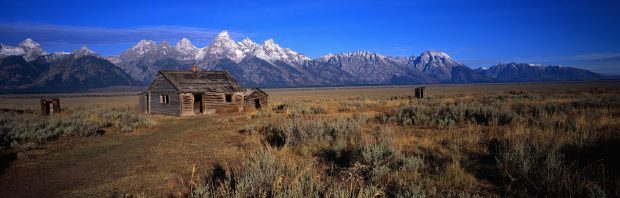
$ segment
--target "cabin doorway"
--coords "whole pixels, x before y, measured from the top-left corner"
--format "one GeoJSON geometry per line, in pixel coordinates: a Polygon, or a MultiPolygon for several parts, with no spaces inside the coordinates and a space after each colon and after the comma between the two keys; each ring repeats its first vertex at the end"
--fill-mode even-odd
{"type": "Polygon", "coordinates": [[[260,99],[254,99],[255,108],[258,109],[262,108],[261,107],[260,99]]]}
{"type": "Polygon", "coordinates": [[[150,94],[146,94],[146,105],[145,109],[146,107],[145,111],[147,114],[150,113],[150,94]]]}
{"type": "Polygon", "coordinates": [[[201,95],[196,94],[195,96],[194,94],[194,113],[197,114],[202,114],[204,111],[204,107],[203,96],[201,95]]]}

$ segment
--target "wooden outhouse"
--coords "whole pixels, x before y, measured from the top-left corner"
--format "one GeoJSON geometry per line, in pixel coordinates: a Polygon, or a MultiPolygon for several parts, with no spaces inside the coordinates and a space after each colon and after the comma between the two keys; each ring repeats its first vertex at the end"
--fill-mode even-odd
{"type": "Polygon", "coordinates": [[[41,110],[41,114],[46,115],[58,113],[60,113],[60,102],[58,98],[51,98],[47,97],[45,98],[41,98],[40,100],[41,110]]]}
{"type": "Polygon", "coordinates": [[[425,93],[424,95],[425,89],[427,87],[417,87],[419,88],[415,88],[414,93],[415,91],[415,97],[419,99],[425,98],[425,93]]]}
{"type": "Polygon", "coordinates": [[[242,112],[244,108],[244,97],[245,89],[241,88],[233,77],[225,71],[198,71],[194,66],[191,71],[167,70],[159,71],[155,79],[150,85],[146,92],[140,94],[139,99],[139,106],[140,111],[150,114],[163,114],[181,116],[186,116],[204,114],[231,112],[242,112]]]}

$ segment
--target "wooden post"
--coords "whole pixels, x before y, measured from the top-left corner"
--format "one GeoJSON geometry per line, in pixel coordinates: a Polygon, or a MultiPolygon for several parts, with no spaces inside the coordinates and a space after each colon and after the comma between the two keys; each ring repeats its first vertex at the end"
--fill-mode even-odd
{"type": "Polygon", "coordinates": [[[40,100],[41,110],[41,114],[44,115],[49,115],[49,105],[47,105],[47,100],[45,98],[41,98],[40,100]]]}
{"type": "Polygon", "coordinates": [[[183,108],[183,103],[184,105],[183,99],[183,95],[182,93],[178,93],[179,107],[178,105],[179,109],[179,116],[184,116],[183,111],[184,113],[183,108]]]}
{"type": "Polygon", "coordinates": [[[206,94],[203,93],[201,96],[201,108],[202,112],[200,113],[205,114],[206,114],[206,94]]]}

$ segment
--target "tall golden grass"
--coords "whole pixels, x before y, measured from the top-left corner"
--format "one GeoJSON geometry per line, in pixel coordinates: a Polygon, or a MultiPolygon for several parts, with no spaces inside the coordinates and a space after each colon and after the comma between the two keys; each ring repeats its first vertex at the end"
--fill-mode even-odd
{"type": "Polygon", "coordinates": [[[272,105],[272,109],[261,110],[249,116],[259,124],[243,126],[241,133],[262,138],[264,147],[248,157],[242,164],[235,166],[218,166],[207,173],[205,179],[195,186],[192,195],[196,197],[428,197],[505,197],[614,197],[620,195],[619,160],[614,153],[620,149],[620,89],[588,89],[584,91],[557,90],[553,91],[516,91],[439,96],[416,100],[407,96],[321,97],[284,100],[272,105]]]}
{"type": "Polygon", "coordinates": [[[88,136],[99,135],[103,133],[104,129],[112,127],[122,132],[130,132],[137,128],[153,125],[155,122],[146,116],[137,112],[137,107],[119,107],[93,106],[86,108],[81,106],[74,108],[64,108],[62,112],[58,114],[52,114],[47,116],[41,115],[38,112],[27,109],[24,110],[4,109],[0,112],[0,151],[4,151],[12,149],[23,150],[58,138],[64,136],[88,136]]]}

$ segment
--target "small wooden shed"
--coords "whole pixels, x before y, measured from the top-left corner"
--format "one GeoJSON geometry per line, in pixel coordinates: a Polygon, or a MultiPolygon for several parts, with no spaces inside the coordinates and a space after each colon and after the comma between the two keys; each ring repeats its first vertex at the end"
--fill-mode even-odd
{"type": "Polygon", "coordinates": [[[198,71],[194,66],[191,71],[167,70],[159,71],[157,76],[146,91],[139,96],[139,108],[142,112],[150,114],[163,114],[181,116],[188,116],[192,115],[243,111],[244,105],[244,96],[245,90],[240,87],[235,79],[227,71],[198,71]]]}
{"type": "Polygon", "coordinates": [[[245,105],[244,109],[247,111],[256,110],[263,108],[267,108],[268,106],[268,94],[261,90],[262,89],[254,88],[247,88],[244,94],[245,105]]]}
{"type": "Polygon", "coordinates": [[[47,115],[51,114],[60,113],[60,102],[58,98],[53,97],[45,97],[47,98],[42,98],[40,99],[41,111],[42,115],[47,115]]]}

